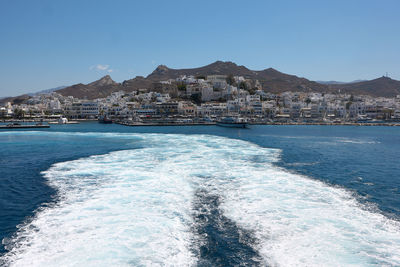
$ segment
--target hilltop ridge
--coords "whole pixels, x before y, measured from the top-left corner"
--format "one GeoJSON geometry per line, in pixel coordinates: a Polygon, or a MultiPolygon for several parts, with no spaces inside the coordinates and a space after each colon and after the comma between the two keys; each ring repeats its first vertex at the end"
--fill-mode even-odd
{"type": "Polygon", "coordinates": [[[400,81],[395,80],[385,76],[376,79],[352,83],[340,84],[329,85],[330,88],[338,90],[345,92],[356,94],[366,94],[379,97],[379,96],[390,97],[395,97],[396,95],[400,95],[400,81]]]}
{"type": "MultiPolygon", "coordinates": [[[[159,90],[158,82],[177,78],[183,75],[199,77],[205,77],[209,75],[227,75],[242,76],[246,79],[258,83],[265,92],[280,93],[287,91],[332,93],[339,92],[344,92],[352,94],[363,94],[378,97],[394,97],[400,94],[400,81],[395,80],[387,77],[381,77],[376,79],[363,81],[357,81],[350,83],[324,83],[312,81],[302,77],[281,72],[273,68],[268,68],[261,70],[251,70],[243,65],[239,65],[230,61],[217,61],[207,65],[195,68],[190,68],[178,69],[170,68],[166,65],[160,65],[151,73],[147,77],[139,76],[126,80],[121,83],[115,82],[109,74],[93,82],[86,84],[80,83],[55,91],[65,96],[73,96],[77,98],[85,98],[89,99],[102,98],[106,97],[113,92],[121,90],[128,92],[139,89],[159,90]]],[[[1,102],[14,100],[20,101],[27,98],[26,96],[4,98],[1,102]]]]}

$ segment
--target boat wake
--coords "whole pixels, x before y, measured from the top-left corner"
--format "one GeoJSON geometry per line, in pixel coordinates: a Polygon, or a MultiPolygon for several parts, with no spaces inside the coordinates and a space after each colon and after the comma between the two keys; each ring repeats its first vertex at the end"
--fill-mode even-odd
{"type": "Polygon", "coordinates": [[[19,231],[9,240],[3,240],[9,252],[1,259],[6,265],[19,266],[133,266],[169,266],[273,265],[333,266],[354,265],[400,265],[400,224],[359,203],[351,192],[276,167],[273,163],[279,159],[280,150],[262,148],[249,142],[207,135],[132,134],[118,135],[97,133],[100,137],[129,138],[138,144],[138,149],[121,151],[55,164],[43,174],[51,186],[58,190],[58,198],[54,205],[40,208],[33,219],[20,227],[19,231]]]}

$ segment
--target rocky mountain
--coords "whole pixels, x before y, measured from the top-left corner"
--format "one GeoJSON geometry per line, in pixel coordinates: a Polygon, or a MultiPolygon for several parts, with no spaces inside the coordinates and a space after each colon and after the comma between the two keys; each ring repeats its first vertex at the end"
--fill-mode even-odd
{"type": "Polygon", "coordinates": [[[341,90],[341,92],[345,92],[355,94],[364,94],[379,97],[394,97],[400,94],[400,81],[395,80],[385,76],[372,80],[352,83],[336,85],[329,85],[330,88],[334,90],[341,90]]]}
{"type": "Polygon", "coordinates": [[[107,75],[98,80],[88,84],[88,86],[95,87],[100,87],[109,86],[118,85],[118,83],[112,80],[113,79],[109,76],[111,75],[107,75]]]}

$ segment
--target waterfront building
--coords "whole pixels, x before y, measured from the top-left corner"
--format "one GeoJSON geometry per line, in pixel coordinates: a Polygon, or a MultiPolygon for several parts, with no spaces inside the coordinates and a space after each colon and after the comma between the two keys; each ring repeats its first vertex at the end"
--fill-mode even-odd
{"type": "Polygon", "coordinates": [[[98,102],[86,101],[74,102],[67,105],[66,104],[65,111],[65,115],[69,117],[69,118],[78,119],[93,119],[98,117],[99,113],[99,111],[98,102]]]}
{"type": "Polygon", "coordinates": [[[178,113],[181,115],[189,116],[194,117],[197,112],[197,106],[194,104],[188,101],[180,101],[178,104],[178,113]]]}
{"type": "Polygon", "coordinates": [[[156,111],[157,109],[157,114],[162,115],[174,115],[178,114],[178,102],[167,102],[163,103],[156,103],[155,106],[156,111]]]}

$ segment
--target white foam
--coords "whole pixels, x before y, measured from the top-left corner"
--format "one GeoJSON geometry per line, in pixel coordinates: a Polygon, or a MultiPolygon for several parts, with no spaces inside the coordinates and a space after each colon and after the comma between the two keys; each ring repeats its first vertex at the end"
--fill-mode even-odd
{"type": "Polygon", "coordinates": [[[54,207],[44,209],[38,212],[33,221],[21,228],[12,250],[6,257],[15,266],[99,266],[176,265],[183,266],[193,264],[195,260],[190,249],[191,236],[190,231],[191,217],[190,213],[192,190],[183,170],[175,170],[173,164],[168,164],[175,154],[166,147],[161,148],[151,147],[146,149],[123,151],[56,164],[44,173],[50,185],[58,189],[60,200],[54,207]]]}
{"type": "Polygon", "coordinates": [[[45,266],[76,265],[84,266],[137,265],[195,265],[197,260],[192,248],[193,237],[190,230],[193,223],[191,202],[195,190],[203,188],[221,196],[223,202],[221,207],[226,215],[242,227],[251,231],[260,242],[253,245],[270,264],[286,266],[297,265],[307,266],[380,265],[400,265],[400,228],[397,222],[390,220],[381,214],[364,209],[349,192],[284,170],[271,164],[279,158],[279,150],[266,149],[244,141],[205,135],[109,134],[100,134],[95,135],[117,138],[132,138],[141,143],[141,149],[122,151],[56,164],[44,173],[51,185],[59,190],[60,198],[56,206],[40,209],[32,222],[24,225],[12,242],[13,248],[5,257],[14,266],[45,266]]]}
{"type": "Polygon", "coordinates": [[[348,138],[336,138],[337,141],[341,143],[358,144],[363,144],[361,145],[370,144],[378,144],[381,142],[365,138],[352,138],[354,139],[348,138]]]}

